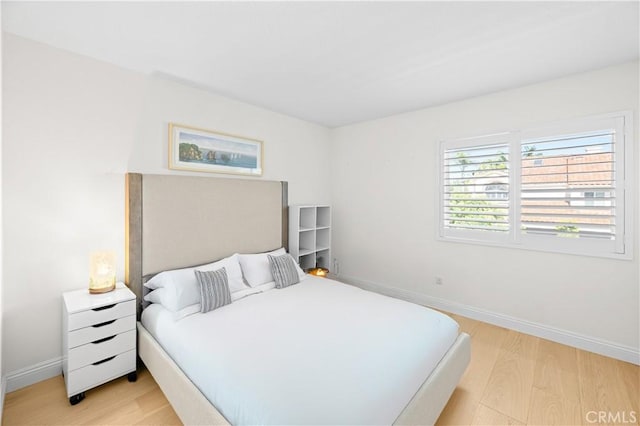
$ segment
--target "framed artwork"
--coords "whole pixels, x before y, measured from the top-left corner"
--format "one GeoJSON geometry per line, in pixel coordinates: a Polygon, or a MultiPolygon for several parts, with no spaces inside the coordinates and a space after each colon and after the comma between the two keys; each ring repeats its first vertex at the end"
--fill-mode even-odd
{"type": "Polygon", "coordinates": [[[169,128],[169,169],[204,172],[240,174],[254,176],[261,176],[263,172],[263,142],[258,140],[223,133],[219,132],[170,123],[169,128]]]}

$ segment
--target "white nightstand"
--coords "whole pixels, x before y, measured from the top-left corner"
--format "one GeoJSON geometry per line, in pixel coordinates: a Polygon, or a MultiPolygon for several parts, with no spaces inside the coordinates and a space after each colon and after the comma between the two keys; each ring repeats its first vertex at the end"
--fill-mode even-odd
{"type": "Polygon", "coordinates": [[[130,382],[137,380],[136,365],[136,296],[122,283],[118,283],[114,291],[100,294],[90,294],[88,289],[67,292],[63,294],[63,371],[69,402],[74,405],[83,400],[85,391],[111,380],[127,374],[130,382]]]}

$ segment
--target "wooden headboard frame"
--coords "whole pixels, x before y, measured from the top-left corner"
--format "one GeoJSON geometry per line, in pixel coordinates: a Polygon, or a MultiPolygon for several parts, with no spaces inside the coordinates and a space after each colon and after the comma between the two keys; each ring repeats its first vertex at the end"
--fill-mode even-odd
{"type": "Polygon", "coordinates": [[[141,313],[143,293],[143,277],[169,269],[174,269],[212,262],[235,253],[257,253],[288,246],[288,182],[239,179],[231,179],[173,175],[160,175],[128,173],[126,177],[125,238],[125,282],[138,298],[138,319],[141,313]]]}

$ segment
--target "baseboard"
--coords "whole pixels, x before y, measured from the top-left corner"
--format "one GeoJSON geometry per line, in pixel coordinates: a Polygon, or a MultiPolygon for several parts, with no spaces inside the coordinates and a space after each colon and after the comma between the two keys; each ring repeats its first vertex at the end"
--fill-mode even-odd
{"type": "Polygon", "coordinates": [[[6,379],[6,392],[11,392],[38,382],[60,375],[62,371],[62,361],[61,357],[49,360],[18,370],[8,373],[6,379]]]}
{"type": "Polygon", "coordinates": [[[525,320],[435,297],[348,276],[340,275],[339,280],[364,289],[380,293],[389,296],[445,311],[538,337],[624,361],[635,364],[640,366],[640,350],[635,348],[553,327],[547,325],[525,320]]]}

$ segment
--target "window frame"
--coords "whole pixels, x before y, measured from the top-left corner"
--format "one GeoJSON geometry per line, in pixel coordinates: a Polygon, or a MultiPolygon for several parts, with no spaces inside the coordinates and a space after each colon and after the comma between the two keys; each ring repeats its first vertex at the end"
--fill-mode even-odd
{"type": "Polygon", "coordinates": [[[437,176],[437,215],[436,237],[438,241],[474,244],[586,256],[631,260],[633,255],[634,219],[634,194],[635,189],[632,111],[621,111],[526,127],[516,130],[474,137],[445,140],[441,140],[438,145],[437,176]],[[592,240],[585,238],[561,238],[557,236],[525,234],[519,231],[521,227],[521,152],[523,141],[539,137],[556,137],[565,134],[572,135],[604,128],[603,123],[607,124],[606,128],[615,128],[616,134],[614,157],[615,170],[616,228],[616,240],[592,240]],[[496,232],[451,230],[445,227],[445,214],[444,210],[445,194],[444,186],[445,154],[446,150],[504,143],[506,140],[509,146],[509,217],[509,232],[505,233],[496,232]]]}

